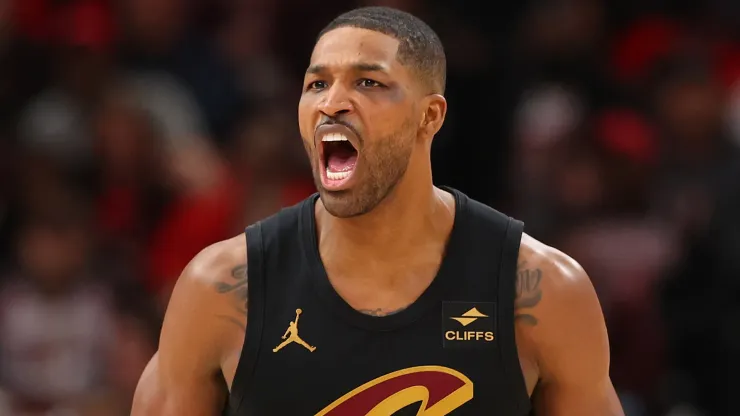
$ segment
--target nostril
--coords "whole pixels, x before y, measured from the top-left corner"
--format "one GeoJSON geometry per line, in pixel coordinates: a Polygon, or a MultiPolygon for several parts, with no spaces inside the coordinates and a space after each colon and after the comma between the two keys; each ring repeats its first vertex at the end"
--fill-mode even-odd
{"type": "Polygon", "coordinates": [[[349,114],[350,110],[348,109],[339,109],[325,108],[321,110],[322,115],[323,114],[330,119],[333,119],[341,115],[349,114]]]}

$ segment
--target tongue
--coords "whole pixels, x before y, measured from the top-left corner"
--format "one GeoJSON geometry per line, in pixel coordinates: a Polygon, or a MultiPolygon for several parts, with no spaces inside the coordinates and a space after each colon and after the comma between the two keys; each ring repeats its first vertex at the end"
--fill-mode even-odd
{"type": "Polygon", "coordinates": [[[328,169],[333,172],[344,172],[352,170],[356,164],[357,154],[353,149],[348,149],[340,148],[333,151],[328,157],[327,164],[328,169]]]}

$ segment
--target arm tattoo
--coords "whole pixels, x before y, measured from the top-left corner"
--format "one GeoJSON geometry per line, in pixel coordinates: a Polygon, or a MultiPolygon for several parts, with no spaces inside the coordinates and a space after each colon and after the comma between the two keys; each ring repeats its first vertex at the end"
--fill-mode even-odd
{"type": "Polygon", "coordinates": [[[235,267],[231,270],[230,279],[228,282],[221,281],[214,284],[215,290],[220,294],[230,295],[232,298],[232,304],[236,313],[239,317],[223,315],[218,315],[219,317],[237,325],[240,329],[245,330],[246,325],[247,305],[248,283],[247,264],[242,264],[235,267]]]}
{"type": "Polygon", "coordinates": [[[521,262],[518,267],[516,282],[515,315],[515,320],[519,320],[524,323],[533,326],[537,325],[538,321],[536,317],[529,313],[520,312],[519,309],[529,308],[533,308],[538,305],[542,297],[542,292],[540,285],[542,278],[542,271],[538,268],[528,268],[526,262],[521,262]]]}
{"type": "Polygon", "coordinates": [[[371,309],[360,309],[359,312],[368,315],[376,317],[388,316],[393,315],[399,313],[407,308],[406,306],[401,308],[393,310],[388,311],[381,308],[371,309]]]}

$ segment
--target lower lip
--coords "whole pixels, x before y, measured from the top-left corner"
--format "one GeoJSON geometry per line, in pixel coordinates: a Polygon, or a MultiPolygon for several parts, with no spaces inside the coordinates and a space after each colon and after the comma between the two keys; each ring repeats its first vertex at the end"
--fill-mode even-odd
{"type": "Polygon", "coordinates": [[[332,179],[328,178],[327,172],[325,167],[321,167],[321,177],[322,185],[326,190],[333,191],[339,191],[348,189],[351,184],[350,181],[354,176],[357,166],[355,165],[352,169],[347,177],[340,179],[332,179]]]}

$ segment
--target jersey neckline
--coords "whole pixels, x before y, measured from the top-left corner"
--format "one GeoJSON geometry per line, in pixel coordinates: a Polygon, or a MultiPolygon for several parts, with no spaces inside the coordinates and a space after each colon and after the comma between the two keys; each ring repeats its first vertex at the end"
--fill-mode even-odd
{"type": "Polygon", "coordinates": [[[302,208],[301,225],[303,251],[307,259],[314,290],[320,299],[326,306],[352,326],[375,331],[389,331],[409,325],[417,321],[433,306],[442,301],[442,294],[447,292],[445,289],[453,278],[455,264],[458,264],[464,255],[462,242],[466,204],[466,196],[454,189],[446,187],[441,188],[452,194],[455,200],[455,215],[445,251],[437,273],[431,283],[413,303],[403,310],[394,314],[380,317],[365,314],[355,309],[344,300],[335,290],[329,279],[318,249],[318,238],[315,214],[315,205],[319,197],[317,193],[308,198],[302,208]]]}

